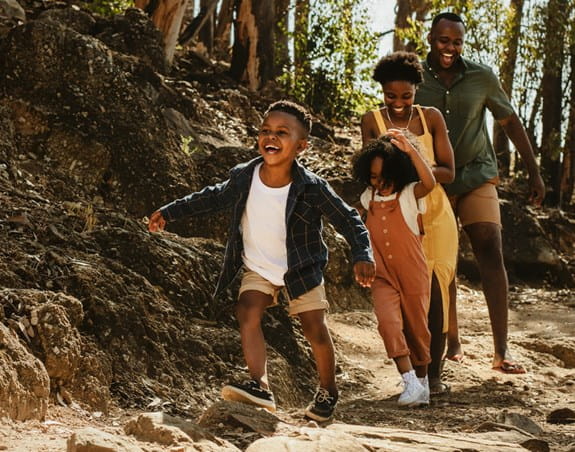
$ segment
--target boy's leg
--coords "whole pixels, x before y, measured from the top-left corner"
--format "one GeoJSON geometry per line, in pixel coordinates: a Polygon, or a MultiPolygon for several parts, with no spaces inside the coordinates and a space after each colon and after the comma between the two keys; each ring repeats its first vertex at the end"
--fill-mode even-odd
{"type": "Polygon", "coordinates": [[[338,399],[338,392],[335,377],[335,355],[333,342],[327,326],[326,317],[326,312],[329,307],[325,294],[324,284],[316,287],[295,300],[290,300],[289,307],[289,313],[299,317],[304,335],[311,345],[319,378],[319,387],[312,402],[308,405],[305,411],[306,417],[322,422],[328,421],[332,418],[338,399]]]}
{"type": "Polygon", "coordinates": [[[303,332],[306,338],[310,343],[316,364],[319,378],[320,387],[327,389],[331,395],[337,395],[337,388],[335,378],[335,355],[333,343],[327,325],[325,311],[324,309],[302,312],[298,314],[302,327],[303,332]]]}
{"type": "Polygon", "coordinates": [[[265,340],[261,326],[261,321],[266,309],[273,303],[273,297],[269,295],[256,290],[245,290],[240,296],[236,308],[236,316],[239,323],[243,354],[250,374],[251,378],[255,380],[265,389],[269,389],[267,373],[267,362],[266,345],[265,340]]]}
{"type": "Polygon", "coordinates": [[[243,353],[251,379],[240,383],[231,383],[222,388],[222,397],[226,400],[238,401],[262,407],[274,412],[276,408],[273,394],[269,389],[266,364],[266,345],[261,326],[261,320],[266,308],[274,302],[274,296],[252,288],[248,288],[248,284],[256,288],[259,283],[264,291],[269,289],[264,280],[252,271],[242,282],[241,292],[236,307],[236,314],[240,327],[240,333],[243,353]]]}

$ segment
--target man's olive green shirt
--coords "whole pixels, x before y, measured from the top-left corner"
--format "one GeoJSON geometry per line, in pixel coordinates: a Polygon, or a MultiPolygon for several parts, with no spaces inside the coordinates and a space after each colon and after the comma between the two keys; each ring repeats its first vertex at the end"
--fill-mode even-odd
{"type": "Polygon", "coordinates": [[[444,116],[447,126],[450,140],[454,150],[456,175],[453,182],[444,186],[449,195],[463,194],[470,191],[498,175],[496,156],[487,130],[486,113],[488,109],[497,121],[513,115],[514,110],[498,79],[489,67],[461,58],[460,62],[462,69],[449,88],[443,85],[427,60],[423,62],[424,72],[424,81],[420,84],[416,93],[415,102],[423,106],[433,106],[439,109],[444,116]]]}

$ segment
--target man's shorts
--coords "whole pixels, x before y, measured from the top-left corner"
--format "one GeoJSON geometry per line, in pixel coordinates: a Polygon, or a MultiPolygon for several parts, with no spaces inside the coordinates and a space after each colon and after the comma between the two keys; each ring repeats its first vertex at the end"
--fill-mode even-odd
{"type": "Polygon", "coordinates": [[[486,182],[472,191],[459,195],[454,195],[449,197],[454,212],[462,227],[476,223],[485,222],[497,224],[501,226],[501,219],[499,203],[495,182],[495,180],[486,182]]]}
{"type": "MultiPolygon", "coordinates": [[[[329,304],[326,297],[324,284],[320,284],[306,293],[295,299],[289,301],[288,313],[292,316],[305,312],[319,309],[328,310],[329,304]]],[[[289,299],[285,290],[284,286],[276,286],[255,272],[248,269],[244,269],[244,273],[242,279],[238,297],[245,291],[250,290],[255,290],[263,293],[272,296],[273,300],[269,307],[278,305],[278,296],[280,291],[284,290],[285,297],[289,299]]]]}

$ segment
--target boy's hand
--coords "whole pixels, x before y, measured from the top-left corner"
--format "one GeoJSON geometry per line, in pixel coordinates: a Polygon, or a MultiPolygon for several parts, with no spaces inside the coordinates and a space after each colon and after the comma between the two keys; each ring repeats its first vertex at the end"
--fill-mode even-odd
{"type": "Polygon", "coordinates": [[[375,278],[375,264],[371,262],[367,262],[359,261],[354,266],[355,280],[363,287],[370,287],[372,282],[375,278]]]}
{"type": "Polygon", "coordinates": [[[166,223],[166,222],[161,213],[158,209],[151,215],[149,220],[148,223],[148,228],[150,232],[156,232],[164,230],[166,223]]]}

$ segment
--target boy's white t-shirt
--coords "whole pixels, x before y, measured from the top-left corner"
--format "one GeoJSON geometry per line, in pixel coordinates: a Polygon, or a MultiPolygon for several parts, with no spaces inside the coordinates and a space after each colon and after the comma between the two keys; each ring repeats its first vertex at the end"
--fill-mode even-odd
{"type": "Polygon", "coordinates": [[[260,163],[255,168],[247,201],[241,222],[244,249],[242,258],[245,266],[277,286],[285,286],[283,278],[288,268],[287,261],[286,234],[286,223],[285,214],[288,194],[291,184],[278,188],[272,188],[265,185],[261,180],[259,175],[262,164],[260,163]]]}
{"type": "MultiPolygon", "coordinates": [[[[419,235],[420,233],[417,219],[419,214],[425,213],[426,209],[425,199],[423,198],[416,199],[414,193],[414,188],[417,182],[413,182],[404,187],[404,188],[399,195],[399,203],[402,214],[409,228],[414,234],[419,235]]],[[[367,210],[372,199],[373,187],[368,187],[362,194],[360,198],[361,205],[367,210]]],[[[374,196],[373,200],[377,202],[394,200],[397,196],[397,192],[387,196],[381,196],[376,193],[374,196]]]]}

